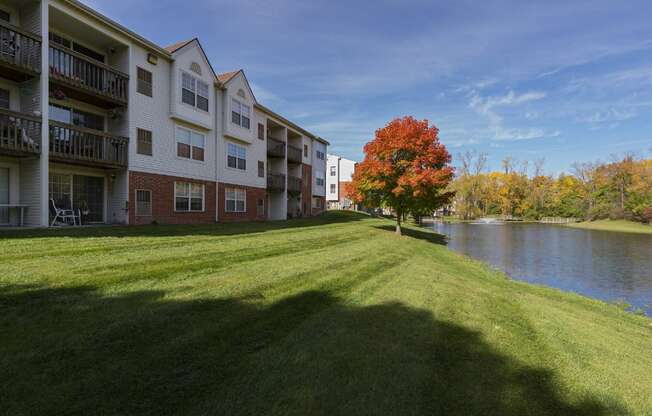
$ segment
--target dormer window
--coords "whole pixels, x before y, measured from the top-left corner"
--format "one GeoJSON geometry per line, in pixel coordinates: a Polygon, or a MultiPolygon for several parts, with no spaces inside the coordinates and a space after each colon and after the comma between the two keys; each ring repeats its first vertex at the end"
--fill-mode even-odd
{"type": "Polygon", "coordinates": [[[242,103],[234,98],[232,98],[231,111],[232,109],[232,123],[242,127],[246,129],[250,129],[250,114],[251,110],[249,106],[242,103]]]}
{"type": "Polygon", "coordinates": [[[207,112],[209,111],[209,88],[208,84],[185,72],[182,72],[182,102],[207,112]]]}

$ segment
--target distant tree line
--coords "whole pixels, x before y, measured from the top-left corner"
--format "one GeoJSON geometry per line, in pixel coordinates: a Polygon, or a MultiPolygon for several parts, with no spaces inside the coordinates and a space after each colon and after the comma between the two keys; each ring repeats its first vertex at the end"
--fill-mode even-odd
{"type": "Polygon", "coordinates": [[[503,159],[500,171],[486,172],[487,154],[468,152],[458,156],[457,176],[450,186],[455,193],[455,212],[465,220],[490,215],[498,215],[537,219],[545,217],[570,217],[589,220],[602,219],[624,219],[647,223],[652,222],[652,159],[642,159],[630,154],[620,157],[612,157],[610,162],[577,163],[573,165],[572,173],[553,176],[544,173],[544,159],[537,160],[532,163],[525,161],[520,162],[510,157],[503,159]]]}

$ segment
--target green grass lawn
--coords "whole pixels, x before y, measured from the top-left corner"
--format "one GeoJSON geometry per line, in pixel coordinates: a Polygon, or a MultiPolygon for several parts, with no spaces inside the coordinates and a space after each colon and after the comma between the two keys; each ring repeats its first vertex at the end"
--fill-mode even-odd
{"type": "Polygon", "coordinates": [[[652,321],[598,301],[509,280],[484,265],[449,251],[439,235],[410,228],[402,238],[393,234],[393,222],[349,213],[334,213],[319,219],[263,224],[65,229],[3,233],[0,240],[0,415],[108,414],[269,415],[581,415],[652,415],[652,321]]]}
{"type": "Polygon", "coordinates": [[[621,220],[600,220],[596,221],[590,221],[572,224],[568,224],[569,227],[587,229],[607,231],[623,232],[645,234],[652,234],[652,225],[643,224],[631,221],[621,220]]]}

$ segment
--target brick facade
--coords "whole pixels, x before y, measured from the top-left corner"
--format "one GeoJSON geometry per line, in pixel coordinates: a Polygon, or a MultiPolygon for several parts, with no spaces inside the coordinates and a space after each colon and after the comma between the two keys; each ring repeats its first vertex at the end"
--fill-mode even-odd
{"type": "Polygon", "coordinates": [[[129,223],[138,225],[155,223],[166,224],[203,224],[215,222],[215,203],[216,199],[215,190],[215,182],[198,180],[179,177],[155,174],[133,171],[129,171],[129,197],[128,201],[129,211],[129,223]],[[174,193],[175,181],[187,182],[205,185],[204,200],[204,212],[175,212],[175,198],[174,193]],[[136,200],[136,190],[150,190],[152,194],[152,216],[136,216],[135,204],[136,200]]]}
{"type": "Polygon", "coordinates": [[[311,216],[312,196],[312,167],[306,164],[302,164],[302,176],[301,203],[301,211],[304,216],[311,216]]]}
{"type": "Polygon", "coordinates": [[[234,184],[222,183],[218,183],[218,222],[256,221],[265,221],[268,208],[266,205],[266,189],[234,184]],[[245,206],[246,212],[226,212],[226,203],[225,192],[226,188],[234,188],[245,189],[246,193],[245,199],[246,201],[245,206]],[[259,213],[257,208],[259,199],[263,201],[264,207],[263,212],[259,213]]]}

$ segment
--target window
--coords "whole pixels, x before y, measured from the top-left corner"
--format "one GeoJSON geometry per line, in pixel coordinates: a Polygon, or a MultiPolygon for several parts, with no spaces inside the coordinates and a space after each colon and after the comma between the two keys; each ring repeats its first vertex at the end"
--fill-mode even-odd
{"type": "Polygon", "coordinates": [[[177,156],[183,158],[191,159],[199,161],[204,161],[204,157],[205,139],[204,135],[183,128],[177,127],[176,139],[177,143],[177,156]]]}
{"type": "MultiPolygon", "coordinates": [[[[232,111],[232,123],[240,126],[246,129],[250,129],[250,107],[233,98],[232,99],[231,109],[232,111]]],[[[260,132],[259,135],[260,138],[260,132]]]]}
{"type": "Polygon", "coordinates": [[[246,205],[245,201],[246,195],[246,190],[239,188],[226,188],[225,190],[226,212],[246,212],[246,205]]]}
{"type": "Polygon", "coordinates": [[[182,72],[182,102],[184,103],[205,111],[209,111],[209,85],[185,72],[182,72]]]}
{"type": "Polygon", "coordinates": [[[5,89],[0,89],[0,108],[6,109],[9,110],[10,108],[10,91],[5,89]]]}
{"type": "Polygon", "coordinates": [[[208,112],[209,110],[209,86],[205,83],[198,80],[197,83],[197,107],[202,110],[208,112]]]}
{"type": "Polygon", "coordinates": [[[263,140],[265,139],[265,128],[263,124],[259,123],[258,124],[258,139],[263,140]]]}
{"type": "Polygon", "coordinates": [[[257,216],[259,216],[260,217],[265,215],[265,203],[264,199],[258,199],[256,208],[257,216]]]}
{"type": "Polygon", "coordinates": [[[179,182],[175,182],[175,211],[180,212],[199,212],[204,211],[204,185],[202,184],[179,182]]]}
{"type": "Polygon", "coordinates": [[[308,145],[304,144],[304,157],[308,157],[308,145]]]}
{"type": "Polygon", "coordinates": [[[326,159],[325,158],[325,156],[324,152],[322,152],[318,150],[317,149],[316,154],[317,159],[322,160],[326,159]]]}
{"type": "Polygon", "coordinates": [[[233,169],[246,170],[246,148],[232,143],[228,143],[227,166],[233,169]]]}
{"type": "Polygon", "coordinates": [[[152,194],[151,190],[136,190],[136,209],[135,216],[152,216],[152,194]]]}
{"type": "Polygon", "coordinates": [[[77,52],[95,60],[104,63],[105,61],[105,57],[104,55],[79,44],[68,39],[63,36],[50,32],[49,35],[50,41],[61,46],[71,49],[77,52]]]}
{"type": "Polygon", "coordinates": [[[316,172],[315,177],[316,175],[316,186],[323,186],[325,185],[325,181],[324,176],[322,172],[316,172]]]}
{"type": "Polygon", "coordinates": [[[336,166],[331,166],[330,169],[330,176],[336,176],[336,166]]]}
{"type": "Polygon", "coordinates": [[[317,197],[313,197],[313,208],[319,209],[323,208],[323,202],[322,198],[317,197]]]}
{"type": "Polygon", "coordinates": [[[153,84],[152,73],[144,69],[137,67],[137,92],[150,97],[153,97],[152,84],[153,84]]]}
{"type": "Polygon", "coordinates": [[[258,161],[258,177],[259,177],[263,178],[265,175],[265,166],[264,161],[258,161]]]}
{"type": "Polygon", "coordinates": [[[330,193],[336,193],[336,184],[331,184],[330,187],[330,193]]]}
{"type": "Polygon", "coordinates": [[[96,130],[100,131],[104,131],[104,117],[100,115],[94,114],[64,106],[54,104],[50,104],[49,111],[50,119],[55,121],[96,130]]]}
{"type": "Polygon", "coordinates": [[[150,131],[138,128],[137,131],[137,154],[152,156],[152,132],[150,131]]]}

